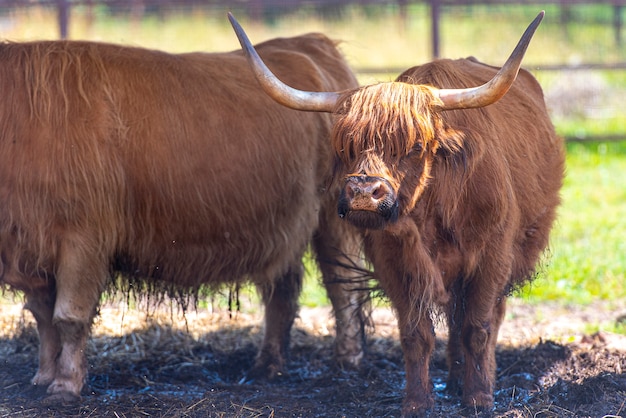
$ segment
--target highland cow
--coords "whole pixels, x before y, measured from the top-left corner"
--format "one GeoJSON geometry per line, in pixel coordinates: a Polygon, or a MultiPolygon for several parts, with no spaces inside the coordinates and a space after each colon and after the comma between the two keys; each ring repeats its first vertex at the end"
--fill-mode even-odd
{"type": "Polygon", "coordinates": [[[434,406],[428,366],[435,343],[432,315],[437,306],[445,313],[449,330],[447,356],[449,371],[447,390],[462,394],[462,404],[479,410],[492,408],[496,367],[495,350],[498,331],[504,317],[506,296],[515,288],[532,278],[545,248],[556,213],[564,171],[564,147],[549,118],[540,86],[529,72],[519,69],[524,53],[543,16],[543,11],[530,25],[505,65],[499,71],[472,58],[453,60],[442,59],[404,71],[394,82],[376,84],[343,91],[304,91],[294,89],[269,72],[232,16],[231,21],[256,76],[268,94],[280,103],[293,109],[333,113],[336,119],[331,140],[336,159],[336,180],[342,183],[338,207],[338,215],[362,231],[366,256],[371,260],[375,277],[396,310],[406,370],[406,384],[403,415],[421,414],[434,406]]]}
{"type": "MultiPolygon", "coordinates": [[[[0,44],[0,88],[4,96],[0,109],[0,285],[25,293],[26,305],[36,319],[40,340],[39,368],[31,383],[46,387],[49,402],[78,400],[86,375],[85,344],[103,291],[119,272],[128,280],[139,280],[146,288],[188,292],[229,283],[251,282],[259,288],[266,308],[264,341],[249,376],[273,377],[283,372],[290,330],[295,316],[303,272],[302,257],[310,242],[317,256],[337,319],[336,355],[341,363],[357,364],[363,353],[359,292],[348,292],[348,279],[359,273],[349,267],[359,264],[360,239],[351,226],[338,222],[335,211],[339,189],[328,189],[332,175],[332,151],[329,140],[332,116],[319,113],[302,113],[282,107],[266,96],[252,75],[241,51],[222,53],[190,53],[174,55],[159,51],[82,41],[45,41],[0,44]]],[[[302,89],[313,90],[353,89],[358,84],[333,41],[318,33],[269,41],[258,45],[258,50],[280,76],[302,89]]]]}

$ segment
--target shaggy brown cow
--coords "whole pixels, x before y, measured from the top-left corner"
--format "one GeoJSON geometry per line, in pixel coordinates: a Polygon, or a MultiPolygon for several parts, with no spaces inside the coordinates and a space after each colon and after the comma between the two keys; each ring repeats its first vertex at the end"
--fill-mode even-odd
{"type": "Polygon", "coordinates": [[[433,306],[442,306],[449,326],[448,358],[449,374],[447,389],[462,392],[462,404],[481,409],[492,407],[496,365],[495,354],[497,334],[505,312],[505,298],[511,290],[533,276],[533,272],[547,244],[559,199],[564,169],[564,150],[547,114],[540,85],[527,71],[518,72],[524,52],[543,16],[543,11],[531,24],[506,64],[500,71],[472,59],[440,60],[407,70],[395,82],[372,85],[341,93],[316,93],[295,91],[270,74],[256,55],[241,28],[231,19],[255,72],[268,93],[278,101],[295,109],[334,112],[337,117],[331,140],[336,153],[339,175],[344,181],[338,208],[339,215],[362,230],[366,254],[373,264],[377,280],[390,299],[397,314],[405,362],[407,382],[403,410],[404,415],[418,414],[434,406],[428,368],[435,340],[432,319],[433,306]]]}
{"type": "MultiPolygon", "coordinates": [[[[32,382],[47,387],[49,401],[78,399],[87,371],[83,350],[101,295],[113,272],[120,272],[150,286],[191,291],[199,287],[249,280],[260,288],[266,308],[264,340],[251,375],[275,376],[283,369],[290,328],[296,314],[303,270],[301,259],[308,243],[313,242],[337,317],[337,358],[344,363],[357,363],[362,354],[361,327],[354,317],[360,294],[343,291],[349,286],[336,279],[353,275],[344,256],[359,253],[360,241],[355,229],[335,220],[337,188],[330,194],[326,189],[332,176],[331,115],[297,112],[279,105],[265,95],[250,72],[242,51],[215,54],[193,53],[174,55],[156,51],[100,43],[51,41],[0,44],[0,212],[0,285],[25,292],[26,306],[35,316],[40,338],[39,368],[32,382]]],[[[332,41],[317,33],[298,37],[272,40],[257,46],[276,72],[293,84],[308,90],[348,89],[359,85],[332,41]]]]}

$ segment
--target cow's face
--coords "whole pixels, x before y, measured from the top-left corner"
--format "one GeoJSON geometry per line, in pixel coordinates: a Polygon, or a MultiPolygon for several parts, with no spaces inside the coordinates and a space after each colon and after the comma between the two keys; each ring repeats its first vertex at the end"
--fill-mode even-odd
{"type": "Polygon", "coordinates": [[[395,82],[377,84],[360,89],[348,96],[338,108],[338,116],[333,132],[333,143],[344,184],[339,200],[338,213],[359,228],[380,229],[412,211],[425,189],[430,178],[432,164],[438,152],[455,152],[462,147],[462,135],[445,127],[439,111],[441,103],[431,88],[426,86],[395,82]]]}

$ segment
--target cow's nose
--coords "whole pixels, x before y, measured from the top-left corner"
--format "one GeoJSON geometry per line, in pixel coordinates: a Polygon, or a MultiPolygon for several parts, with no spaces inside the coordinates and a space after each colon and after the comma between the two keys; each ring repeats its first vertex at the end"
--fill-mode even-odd
{"type": "Polygon", "coordinates": [[[384,183],[380,180],[378,180],[367,182],[358,177],[350,177],[346,183],[348,198],[362,197],[361,196],[378,200],[383,197],[389,192],[386,188],[384,183]]]}
{"type": "Polygon", "coordinates": [[[350,205],[350,210],[360,210],[379,211],[381,203],[394,199],[394,193],[389,183],[385,180],[377,177],[363,176],[350,176],[346,178],[345,189],[345,193],[350,205]]]}

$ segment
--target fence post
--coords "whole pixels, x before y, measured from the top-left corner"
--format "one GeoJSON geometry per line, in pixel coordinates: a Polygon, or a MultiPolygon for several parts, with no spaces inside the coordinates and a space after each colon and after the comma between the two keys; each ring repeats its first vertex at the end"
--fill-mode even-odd
{"type": "Polygon", "coordinates": [[[618,47],[622,45],[622,32],[623,22],[622,17],[623,5],[616,4],[614,7],[614,15],[613,13],[614,18],[615,40],[618,47]]]}
{"type": "Polygon", "coordinates": [[[430,0],[431,12],[431,26],[432,58],[434,59],[439,58],[440,54],[440,12],[441,0],[430,0]]]}
{"type": "Polygon", "coordinates": [[[57,0],[58,15],[59,29],[59,34],[61,39],[67,39],[68,35],[69,15],[69,4],[68,0],[57,0]]]}
{"type": "Polygon", "coordinates": [[[397,0],[399,11],[401,25],[402,35],[406,35],[407,30],[408,26],[408,13],[407,9],[408,5],[408,0],[397,0]]]}

